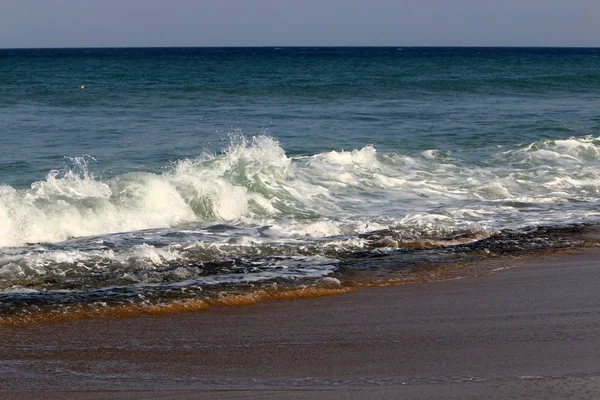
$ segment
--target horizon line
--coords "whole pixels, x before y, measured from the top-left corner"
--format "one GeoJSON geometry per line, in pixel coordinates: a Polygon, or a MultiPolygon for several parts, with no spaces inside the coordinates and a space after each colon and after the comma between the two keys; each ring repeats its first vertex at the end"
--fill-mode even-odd
{"type": "Polygon", "coordinates": [[[247,48],[281,49],[284,48],[310,48],[314,49],[319,48],[470,48],[477,48],[500,49],[504,48],[515,49],[600,49],[600,46],[561,46],[539,45],[534,46],[528,45],[278,45],[232,45],[210,46],[190,45],[192,46],[179,45],[175,46],[70,46],[64,47],[60,46],[28,47],[0,47],[0,50],[52,50],[103,49],[192,49],[247,48]]]}

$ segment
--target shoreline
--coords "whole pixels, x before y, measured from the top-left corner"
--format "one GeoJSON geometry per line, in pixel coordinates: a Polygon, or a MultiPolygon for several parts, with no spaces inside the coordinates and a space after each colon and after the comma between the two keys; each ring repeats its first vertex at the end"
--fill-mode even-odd
{"type": "MultiPolygon", "coordinates": [[[[530,248],[516,246],[513,238],[506,239],[507,233],[499,233],[500,243],[487,243],[488,238],[478,242],[467,243],[464,250],[468,255],[461,260],[429,260],[425,263],[415,264],[410,260],[407,265],[402,258],[368,258],[355,260],[354,264],[361,264],[359,268],[343,267],[333,275],[322,277],[314,282],[301,282],[295,285],[251,285],[240,290],[227,290],[195,294],[187,297],[159,299],[159,301],[123,302],[113,299],[98,297],[91,301],[55,303],[36,305],[28,309],[26,303],[11,307],[12,311],[0,315],[0,328],[25,327],[33,324],[62,323],[84,319],[107,318],[134,318],[140,316],[164,315],[189,312],[198,312],[217,307],[245,306],[266,302],[325,297],[345,294],[357,289],[372,287],[389,287],[478,278],[512,268],[511,263],[538,257],[554,256],[600,245],[600,225],[580,225],[567,227],[540,227],[541,239],[550,241],[553,245],[536,249],[525,239],[524,245],[530,248]]],[[[419,250],[430,249],[425,247],[419,250]]]]}
{"type": "Polygon", "coordinates": [[[564,254],[537,256],[508,262],[514,267],[476,278],[375,288],[362,288],[337,296],[258,303],[242,307],[216,307],[204,311],[125,318],[88,319],[1,329],[0,392],[3,398],[39,397],[68,398],[262,398],[463,398],[467,396],[494,398],[537,398],[562,397],[591,398],[600,391],[600,300],[596,295],[600,282],[599,266],[600,248],[583,248],[564,254]]]}

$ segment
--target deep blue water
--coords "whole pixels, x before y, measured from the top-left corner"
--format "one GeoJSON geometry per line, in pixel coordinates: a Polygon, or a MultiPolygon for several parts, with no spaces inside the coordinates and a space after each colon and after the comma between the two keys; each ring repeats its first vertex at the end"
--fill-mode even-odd
{"type": "MultiPolygon", "coordinates": [[[[73,289],[81,299],[112,286],[132,291],[140,285],[163,294],[166,286],[201,287],[256,282],[316,279],[337,274],[342,260],[387,252],[397,258],[404,247],[427,241],[445,247],[490,240],[505,231],[523,232],[543,226],[597,223],[600,175],[600,49],[505,48],[294,48],[169,48],[0,50],[0,288],[7,291],[4,301],[13,305],[15,292],[61,300],[58,289],[73,289]]],[[[433,256],[410,253],[411,261],[433,256]]]]}
{"type": "Polygon", "coordinates": [[[324,151],[359,148],[372,143],[379,151],[400,151],[411,154],[433,148],[455,152],[468,152],[490,144],[509,145],[599,133],[598,94],[600,87],[600,49],[415,48],[169,48],[165,49],[68,49],[0,50],[0,111],[3,145],[0,151],[0,182],[23,188],[44,176],[48,170],[63,167],[62,156],[92,155],[97,158],[97,171],[111,176],[127,170],[144,169],[158,170],[167,162],[196,156],[205,149],[219,151],[227,134],[239,130],[247,135],[266,134],[277,138],[289,155],[312,154],[324,151]],[[74,90],[78,85],[85,85],[85,90],[74,90]]]}

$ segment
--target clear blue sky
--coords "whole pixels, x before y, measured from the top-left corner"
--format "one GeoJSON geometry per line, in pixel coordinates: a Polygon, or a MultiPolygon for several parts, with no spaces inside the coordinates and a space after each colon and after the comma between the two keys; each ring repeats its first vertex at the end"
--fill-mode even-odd
{"type": "Polygon", "coordinates": [[[340,45],[443,46],[600,46],[600,0],[293,0],[0,0],[0,48],[29,47],[105,47],[128,46],[317,46],[340,45]]]}

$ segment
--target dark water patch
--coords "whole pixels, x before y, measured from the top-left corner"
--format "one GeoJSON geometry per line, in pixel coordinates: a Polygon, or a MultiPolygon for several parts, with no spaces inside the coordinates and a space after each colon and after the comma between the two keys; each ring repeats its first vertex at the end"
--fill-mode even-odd
{"type": "MultiPolygon", "coordinates": [[[[580,224],[561,227],[545,226],[527,228],[523,230],[505,230],[486,238],[468,243],[449,245],[440,245],[435,248],[420,247],[402,248],[395,250],[366,251],[353,253],[339,263],[334,275],[343,282],[351,281],[376,280],[380,281],[416,278],[427,280],[427,272],[434,269],[438,275],[443,275],[445,270],[452,270],[453,277],[467,277],[475,271],[478,275],[488,268],[497,268],[489,261],[515,258],[547,251],[570,249],[595,245],[598,239],[594,237],[598,231],[597,226],[580,224]],[[473,268],[473,264],[480,264],[479,268],[473,268]],[[456,269],[464,269],[464,273],[457,272],[456,269]]],[[[395,236],[393,232],[379,231],[378,235],[385,233],[395,236]]]]}

